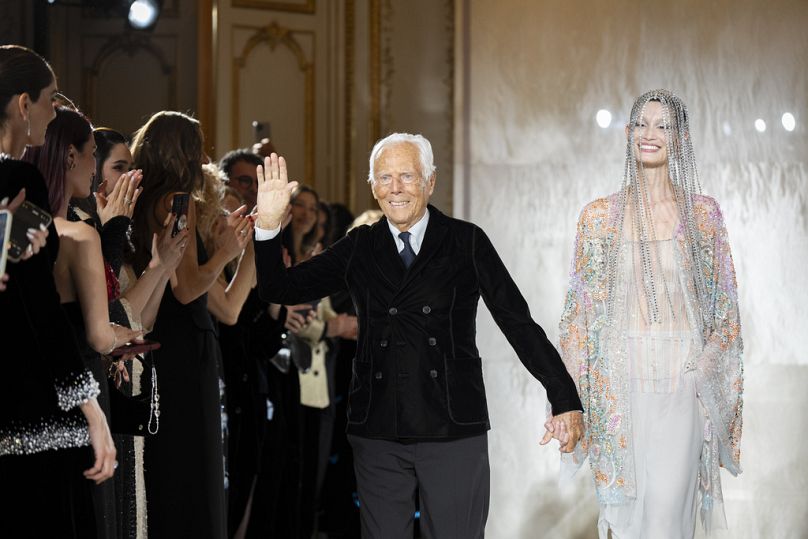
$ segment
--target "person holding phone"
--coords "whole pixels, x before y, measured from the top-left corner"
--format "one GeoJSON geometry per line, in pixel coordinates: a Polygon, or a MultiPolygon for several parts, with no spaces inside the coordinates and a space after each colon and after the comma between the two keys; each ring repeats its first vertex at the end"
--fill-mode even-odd
{"type": "MultiPolygon", "coordinates": [[[[34,233],[26,259],[8,266],[9,279],[6,291],[0,294],[0,340],[26,350],[24,356],[5,353],[0,378],[0,483],[5,492],[13,492],[0,506],[0,535],[11,537],[36,535],[44,537],[83,538],[96,536],[89,482],[101,482],[113,476],[116,453],[105,417],[97,402],[98,383],[84,365],[73,333],[62,309],[52,270],[61,245],[52,224],[48,233],[34,233]],[[47,507],[47,518],[42,517],[42,509],[47,507]]],[[[19,160],[27,146],[38,146],[44,143],[47,126],[54,117],[53,101],[56,94],[56,78],[47,62],[31,50],[13,45],[0,46],[0,153],[5,154],[0,160],[0,199],[7,199],[13,209],[25,198],[45,211],[51,211],[44,179],[36,167],[19,160]]]]}
{"type": "MultiPolygon", "coordinates": [[[[215,283],[227,263],[241,253],[242,247],[237,240],[227,242],[213,253],[208,253],[197,231],[197,211],[195,201],[189,198],[187,206],[187,224],[188,244],[163,296],[153,330],[148,337],[162,344],[152,355],[160,371],[160,431],[146,440],[144,456],[146,477],[149,535],[157,537],[226,537],[222,431],[221,426],[218,367],[220,352],[214,323],[208,311],[208,292],[215,283]]],[[[137,131],[132,146],[135,166],[143,170],[143,192],[133,215],[133,242],[135,247],[132,263],[136,271],[142,271],[151,259],[151,240],[171,211],[176,197],[184,197],[202,186],[203,138],[198,121],[180,112],[163,111],[155,114],[137,131]]],[[[229,229],[230,237],[241,236],[237,226],[229,229]]]]}

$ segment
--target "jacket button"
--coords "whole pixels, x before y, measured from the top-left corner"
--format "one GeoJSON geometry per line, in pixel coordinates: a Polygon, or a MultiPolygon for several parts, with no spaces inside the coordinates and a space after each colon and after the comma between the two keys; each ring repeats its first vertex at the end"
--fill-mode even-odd
{"type": "Polygon", "coordinates": [[[388,341],[386,340],[381,340],[379,344],[381,348],[386,348],[388,345],[388,341]]]}
{"type": "Polygon", "coordinates": [[[436,370],[435,369],[431,369],[429,373],[431,378],[437,378],[438,374],[436,370]]]}
{"type": "Polygon", "coordinates": [[[375,379],[377,380],[381,380],[383,377],[382,372],[376,372],[375,375],[375,379]]]}
{"type": "Polygon", "coordinates": [[[396,315],[398,311],[397,312],[397,308],[393,307],[391,307],[388,311],[389,314],[392,315],[396,315]]]}
{"type": "Polygon", "coordinates": [[[242,379],[243,382],[247,382],[248,380],[248,374],[244,373],[246,374],[243,374],[242,379]]]}
{"type": "Polygon", "coordinates": [[[430,337],[429,336],[428,341],[429,346],[435,346],[437,341],[436,342],[436,338],[432,337],[430,337]]]}
{"type": "Polygon", "coordinates": [[[431,310],[431,307],[427,305],[422,307],[422,312],[425,314],[430,314],[431,310]]]}

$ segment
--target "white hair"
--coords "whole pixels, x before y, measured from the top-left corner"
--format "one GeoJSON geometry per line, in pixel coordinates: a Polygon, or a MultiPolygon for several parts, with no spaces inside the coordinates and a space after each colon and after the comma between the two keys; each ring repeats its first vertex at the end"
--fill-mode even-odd
{"type": "Polygon", "coordinates": [[[422,183],[425,185],[431,176],[435,173],[436,169],[434,164],[432,147],[429,141],[423,136],[419,134],[414,135],[407,133],[394,133],[376,142],[370,154],[369,163],[368,183],[374,183],[374,167],[375,163],[383,151],[388,147],[396,144],[405,143],[413,144],[418,150],[422,179],[422,183]]]}

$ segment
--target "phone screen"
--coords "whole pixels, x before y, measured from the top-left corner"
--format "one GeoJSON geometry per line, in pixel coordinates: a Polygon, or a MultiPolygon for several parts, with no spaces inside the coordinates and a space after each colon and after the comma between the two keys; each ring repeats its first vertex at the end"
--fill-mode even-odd
{"type": "Polygon", "coordinates": [[[12,218],[12,214],[7,210],[0,210],[0,240],[2,240],[2,250],[0,250],[0,276],[4,274],[6,265],[12,218]]]}
{"type": "Polygon", "coordinates": [[[176,220],[175,220],[171,235],[172,237],[176,236],[179,232],[187,228],[187,218],[190,194],[188,193],[178,193],[174,195],[172,202],[172,213],[176,215],[176,220]]]}
{"type": "Polygon", "coordinates": [[[51,222],[51,216],[42,209],[28,201],[24,201],[15,212],[11,227],[10,244],[8,256],[14,262],[19,261],[30,242],[27,236],[28,229],[39,229],[41,224],[48,228],[51,222]]]}

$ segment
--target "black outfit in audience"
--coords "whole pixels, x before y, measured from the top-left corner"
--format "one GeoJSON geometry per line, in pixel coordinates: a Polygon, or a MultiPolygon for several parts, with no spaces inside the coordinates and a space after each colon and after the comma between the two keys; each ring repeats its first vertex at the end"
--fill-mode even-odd
{"type": "MultiPolygon", "coordinates": [[[[169,283],[163,297],[153,331],[148,337],[162,344],[152,355],[157,366],[161,413],[159,431],[156,435],[146,438],[144,457],[149,537],[166,537],[221,538],[226,536],[225,502],[219,379],[218,366],[221,354],[215,331],[215,325],[208,311],[206,293],[187,304],[180,303],[175,297],[169,283]]],[[[199,265],[208,261],[202,240],[196,236],[199,265]]]]}
{"type": "MultiPolygon", "coordinates": [[[[86,422],[78,406],[83,402],[98,395],[98,383],[84,366],[74,334],[61,306],[53,275],[53,266],[60,246],[55,227],[51,224],[46,247],[31,259],[6,265],[10,278],[6,291],[0,293],[0,338],[3,343],[3,374],[0,378],[0,484],[6,495],[0,507],[0,537],[26,537],[93,538],[96,534],[90,490],[92,483],[81,474],[94,463],[86,422]]],[[[14,198],[24,186],[28,201],[49,212],[47,188],[40,173],[33,165],[3,157],[0,161],[0,197],[14,198]]]]}

